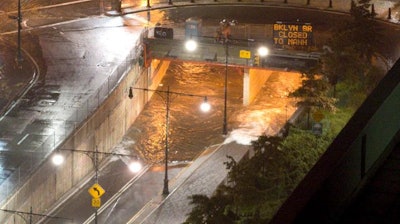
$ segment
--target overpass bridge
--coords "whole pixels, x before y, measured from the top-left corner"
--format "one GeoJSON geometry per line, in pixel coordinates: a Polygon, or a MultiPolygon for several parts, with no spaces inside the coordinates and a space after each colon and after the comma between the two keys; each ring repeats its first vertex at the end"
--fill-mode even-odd
{"type": "Polygon", "coordinates": [[[225,65],[226,63],[231,66],[246,68],[261,68],[293,70],[300,70],[311,66],[319,60],[321,52],[313,52],[297,51],[275,48],[268,43],[257,41],[250,39],[233,39],[227,43],[220,43],[215,41],[213,37],[205,37],[197,37],[194,39],[197,43],[197,49],[194,51],[190,51],[185,48],[185,43],[189,38],[172,39],[152,38],[145,38],[143,41],[146,47],[145,58],[147,55],[147,60],[151,59],[168,60],[176,60],[189,61],[199,63],[204,63],[225,65]],[[260,46],[264,46],[268,48],[269,52],[267,56],[259,58],[259,63],[254,62],[257,54],[257,50],[260,46]]]}
{"type": "MultiPolygon", "coordinates": [[[[47,202],[51,203],[50,199],[57,198],[62,194],[64,190],[75,182],[73,181],[69,181],[69,179],[75,180],[79,178],[74,176],[69,178],[54,178],[57,177],[61,177],[72,176],[71,173],[67,173],[68,171],[67,169],[54,171],[55,170],[51,168],[47,168],[52,171],[43,172],[46,173],[50,173],[48,183],[41,179],[36,178],[37,181],[34,182],[30,185],[27,184],[25,188],[19,191],[23,197],[16,197],[15,201],[11,200],[12,204],[16,206],[24,206],[17,203],[20,201],[24,201],[29,202],[31,201],[36,202],[40,202],[40,205],[45,206],[47,202]],[[35,192],[46,192],[47,197],[42,197],[42,195],[35,192]],[[51,191],[45,190],[45,186],[49,186],[49,188],[55,186],[51,191]],[[36,198],[45,198],[48,199],[44,202],[36,198]],[[49,196],[48,192],[53,192],[52,196],[49,196]],[[32,195],[34,196],[24,197],[24,195],[32,195]],[[61,182],[59,181],[65,179],[66,182],[61,182]],[[52,181],[56,181],[55,185],[52,181]],[[32,194],[33,191],[37,194],[32,194]],[[42,183],[47,183],[43,185],[42,183]],[[41,184],[38,184],[39,181],[41,184]],[[63,188],[59,187],[62,186],[63,188]]],[[[183,49],[176,48],[174,51],[173,46],[183,46],[183,44],[181,45],[168,44],[168,41],[182,41],[184,40],[172,40],[158,39],[146,38],[145,42],[149,41],[160,42],[164,42],[166,46],[161,46],[157,47],[155,43],[152,44],[150,43],[148,48],[152,54],[152,59],[167,60],[184,60],[197,61],[200,63],[206,63],[225,64],[225,60],[224,49],[224,45],[219,44],[210,42],[209,44],[214,44],[216,49],[221,46],[222,50],[215,50],[216,54],[214,60],[209,60],[208,61],[209,57],[204,57],[205,54],[198,53],[197,55],[190,55],[190,58],[184,57],[183,49]],[[167,47],[171,48],[166,51],[162,51],[162,47],[167,47]],[[151,48],[154,47],[154,49],[151,48]]],[[[307,56],[299,52],[294,55],[290,55],[289,52],[285,52],[284,50],[272,50],[270,55],[267,60],[263,60],[262,67],[258,67],[250,65],[251,60],[245,61],[249,63],[249,64],[240,64],[244,62],[236,63],[236,58],[234,58],[234,54],[236,45],[232,44],[227,46],[230,53],[228,57],[229,66],[240,66],[244,68],[260,69],[262,70],[267,68],[288,69],[296,69],[289,66],[298,65],[293,62],[298,62],[300,65],[303,61],[301,59],[307,56]],[[280,60],[287,61],[286,63],[279,64],[280,60]],[[273,62],[276,58],[277,62],[273,62]],[[268,59],[275,59],[270,61],[268,59]]],[[[108,122],[107,125],[112,125],[110,124],[115,123],[115,126],[124,127],[128,126],[131,121],[136,116],[136,112],[135,108],[129,104],[125,104],[126,99],[121,101],[123,102],[117,105],[120,101],[114,100],[118,97],[125,99],[126,97],[126,86],[129,86],[136,77],[130,78],[132,77],[128,76],[128,81],[121,83],[121,88],[114,92],[121,94],[119,95],[115,94],[110,97],[110,101],[118,103],[112,104],[113,108],[120,109],[120,111],[124,111],[127,113],[124,119],[115,119],[114,113],[110,115],[103,111],[98,112],[104,114],[104,120],[109,120],[110,117],[114,122],[108,122]],[[114,107],[115,104],[119,107],[114,107]],[[122,122],[117,124],[117,121],[122,122]],[[122,123],[124,121],[127,123],[122,123]]],[[[87,133],[94,133],[98,129],[94,130],[94,131],[86,127],[81,129],[83,132],[78,132],[76,140],[73,141],[74,146],[79,147],[77,140],[86,138],[90,140],[87,141],[91,143],[84,146],[87,147],[91,147],[93,143],[99,143],[102,145],[106,143],[99,142],[99,138],[96,139],[92,136],[97,136],[94,134],[90,136],[87,136],[87,133]]],[[[354,125],[347,128],[347,132],[341,135],[343,136],[347,133],[356,133],[355,135],[362,134],[363,132],[357,129],[361,129],[361,125],[354,125]],[[353,127],[357,127],[356,132],[353,127]]],[[[282,214],[287,215],[284,211],[290,210],[293,214],[298,212],[300,210],[301,206],[293,208],[293,206],[284,206],[289,209],[286,210],[282,209],[282,214]]],[[[304,186],[308,186],[303,183],[301,189],[296,191],[296,192],[293,196],[292,200],[300,195],[301,190],[308,189],[304,186]]],[[[319,181],[321,181],[317,184],[314,183],[312,190],[319,189],[317,188],[321,186],[320,182],[324,181],[323,180],[323,175],[319,175],[319,181]]],[[[90,127],[97,127],[94,121],[101,120],[96,118],[89,120],[90,127]]],[[[119,134],[123,132],[122,128],[110,128],[107,126],[107,130],[117,130],[119,134]]],[[[107,138],[107,147],[114,143],[113,139],[107,138]]],[[[364,137],[364,148],[369,148],[369,141],[365,141],[364,137]]],[[[369,149],[363,157],[363,160],[365,163],[365,158],[371,153],[369,149]]],[[[68,169],[73,171],[79,174],[84,172],[77,172],[76,166],[74,169],[68,169]]],[[[359,167],[363,167],[364,172],[369,166],[366,167],[364,162],[364,166],[356,166],[359,167]]],[[[213,49],[211,48],[206,48],[202,45],[199,49],[213,49]]],[[[364,118],[361,123],[367,125],[364,118]]],[[[312,197],[309,194],[302,197],[310,196],[306,200],[312,197]]],[[[25,204],[27,207],[28,205],[32,206],[30,202],[25,204]]],[[[111,136],[117,136],[114,131],[111,136]]],[[[359,183],[359,179],[358,176],[355,180],[359,183]]],[[[389,118],[389,116],[382,115],[382,117],[389,118]]],[[[386,124],[386,122],[379,122],[379,124],[386,124]]],[[[88,162],[87,168],[90,166],[90,162],[88,162]]],[[[345,152],[346,150],[341,149],[341,152],[345,152]]],[[[248,45],[247,47],[256,47],[254,46],[248,45]]],[[[399,122],[388,122],[394,124],[399,122]]],[[[370,113],[368,119],[372,116],[370,113]]],[[[333,163],[327,163],[328,166],[333,163]]],[[[31,178],[35,179],[36,175],[31,178]]],[[[335,144],[339,145],[339,141],[335,144]]],[[[369,160],[368,164],[373,160],[369,160]]],[[[360,173],[356,172],[356,176],[360,173]]],[[[397,84],[399,82],[392,82],[397,84]]],[[[385,95],[384,98],[389,96],[385,95]]],[[[100,133],[101,129],[98,128],[100,133]]],[[[390,102],[386,104],[390,105],[390,102]]],[[[374,130],[380,130],[379,128],[374,130]]],[[[78,164],[77,162],[72,164],[78,164]]],[[[46,168],[47,166],[41,166],[46,168]]],[[[293,216],[289,217],[293,219],[293,216]]],[[[310,58],[312,55],[310,53],[310,58]]],[[[104,127],[99,125],[98,125],[100,127],[104,127]]],[[[334,151],[333,149],[329,151],[334,151]]],[[[328,182],[332,183],[333,181],[328,182]]],[[[36,209],[38,208],[33,206],[36,209]]],[[[363,139],[361,136],[361,140],[363,139]]],[[[69,161],[73,161],[72,159],[69,161]]],[[[73,167],[72,165],[69,167],[73,167]]],[[[330,171],[330,169],[326,169],[330,171]]],[[[366,106],[362,107],[365,108],[366,106]]],[[[327,156],[323,157],[326,158],[327,156]]],[[[317,167],[320,168],[321,166],[317,167]]],[[[95,99],[98,100],[98,98],[95,99]]],[[[320,163],[325,161],[325,160],[320,163]]]]}
{"type": "Polygon", "coordinates": [[[175,39],[153,38],[145,38],[143,41],[143,53],[144,63],[146,67],[151,67],[152,60],[163,61],[169,61],[173,60],[188,61],[194,63],[204,63],[212,65],[217,65],[226,66],[226,77],[228,73],[227,67],[236,67],[243,70],[243,105],[248,105],[255,97],[273,70],[296,70],[300,71],[310,67],[317,63],[320,57],[319,52],[302,52],[279,49],[269,47],[262,42],[257,42],[253,40],[245,40],[233,39],[225,43],[216,42],[213,37],[196,37],[197,48],[193,51],[186,49],[185,44],[190,38],[175,39]],[[261,57],[257,55],[258,48],[265,45],[269,50],[268,55],[261,57]]]}

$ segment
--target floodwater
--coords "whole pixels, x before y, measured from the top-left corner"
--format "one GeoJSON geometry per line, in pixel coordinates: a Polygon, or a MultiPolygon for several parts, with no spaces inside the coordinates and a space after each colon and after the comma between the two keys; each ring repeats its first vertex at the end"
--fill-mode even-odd
{"type": "MultiPolygon", "coordinates": [[[[222,133],[224,100],[224,90],[225,70],[225,66],[212,66],[201,64],[195,64],[180,62],[172,62],[163,80],[159,90],[166,90],[168,85],[171,92],[175,92],[178,94],[170,93],[169,116],[170,121],[168,131],[169,157],[171,161],[184,161],[191,160],[197,155],[206,147],[223,141],[222,133]],[[211,110],[206,113],[200,111],[199,107],[205,98],[194,96],[186,96],[181,94],[192,94],[200,96],[207,96],[208,101],[211,105],[211,110]]],[[[166,116],[166,93],[154,94],[152,99],[147,105],[134,124],[131,128],[129,135],[134,142],[133,148],[143,157],[152,163],[160,162],[164,160],[165,140],[166,126],[165,128],[166,116]]],[[[234,108],[240,108],[242,100],[242,73],[237,68],[228,68],[228,90],[227,115],[231,114],[234,108]]]]}
{"type": "MultiPolygon", "coordinates": [[[[228,67],[227,111],[228,133],[227,137],[222,135],[224,108],[224,92],[225,66],[213,66],[202,64],[195,64],[183,62],[172,62],[158,90],[166,90],[168,85],[171,92],[177,92],[177,94],[170,94],[171,101],[169,105],[170,121],[168,130],[169,162],[178,163],[191,161],[206,148],[212,145],[235,141],[241,144],[248,144],[262,134],[275,134],[284,123],[290,114],[294,112],[294,99],[287,98],[288,94],[300,85],[300,78],[299,74],[288,72],[273,72],[263,89],[255,101],[247,107],[243,106],[243,68],[228,67]],[[207,96],[212,108],[208,113],[201,112],[199,106],[204,98],[193,96],[185,96],[179,93],[207,96]]],[[[166,93],[153,94],[152,100],[148,103],[131,128],[123,143],[150,164],[163,162],[165,158],[166,108],[166,93]]]]}

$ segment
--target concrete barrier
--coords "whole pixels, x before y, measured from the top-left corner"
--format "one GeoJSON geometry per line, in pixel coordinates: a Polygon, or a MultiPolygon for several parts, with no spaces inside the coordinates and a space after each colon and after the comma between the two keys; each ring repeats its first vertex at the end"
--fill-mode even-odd
{"type": "MultiPolygon", "coordinates": [[[[34,171],[28,181],[10,197],[3,207],[9,210],[20,211],[29,211],[33,207],[36,214],[46,214],[54,207],[58,205],[80,186],[84,184],[94,173],[94,165],[91,158],[87,155],[83,153],[75,153],[70,150],[79,150],[94,151],[97,146],[98,152],[112,152],[114,146],[118,144],[121,140],[151,97],[147,92],[142,91],[135,93],[134,98],[130,99],[128,96],[129,87],[152,88],[156,88],[162,79],[169,65],[169,61],[156,61],[147,69],[143,70],[136,64],[130,72],[121,80],[119,84],[103,104],[83,123],[64,142],[59,149],[61,153],[65,156],[65,161],[62,167],[55,167],[52,163],[50,155],[41,165],[38,169],[34,171]]],[[[15,223],[11,219],[9,213],[3,213],[0,217],[1,223],[15,223]]],[[[107,162],[107,157],[100,153],[98,157],[100,166],[107,162]]],[[[39,217],[33,217],[35,223],[39,217]]]]}

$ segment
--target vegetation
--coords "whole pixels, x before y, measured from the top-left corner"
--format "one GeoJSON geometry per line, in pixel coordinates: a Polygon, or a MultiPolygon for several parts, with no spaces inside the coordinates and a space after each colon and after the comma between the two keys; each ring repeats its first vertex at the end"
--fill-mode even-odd
{"type": "Polygon", "coordinates": [[[302,72],[304,80],[301,87],[289,95],[300,98],[298,105],[306,109],[306,116],[300,119],[298,124],[290,128],[288,134],[283,137],[273,136],[260,136],[258,140],[253,143],[254,156],[237,161],[231,158],[225,165],[229,171],[227,184],[220,186],[211,198],[204,195],[194,195],[190,197],[193,208],[185,224],[216,223],[233,223],[237,224],[268,223],[279,207],[308,172],[372,89],[384,74],[384,70],[374,63],[378,57],[379,35],[375,22],[368,11],[369,5],[369,0],[360,0],[357,4],[353,3],[351,13],[353,19],[335,28],[335,34],[329,42],[330,50],[321,58],[321,62],[318,66],[302,72]],[[310,113],[314,110],[323,111],[325,119],[321,120],[324,129],[321,135],[316,135],[309,131],[310,113]]]}

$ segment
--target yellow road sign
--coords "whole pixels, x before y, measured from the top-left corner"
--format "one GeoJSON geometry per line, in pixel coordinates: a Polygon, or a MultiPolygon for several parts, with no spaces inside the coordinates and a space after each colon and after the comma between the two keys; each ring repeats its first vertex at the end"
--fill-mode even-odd
{"type": "Polygon", "coordinates": [[[92,185],[93,186],[88,189],[89,194],[95,199],[100,198],[105,192],[105,190],[98,184],[96,183],[92,185]]]}
{"type": "Polygon", "coordinates": [[[240,58],[250,59],[251,57],[251,51],[244,50],[240,50],[239,54],[240,58]]]}
{"type": "Polygon", "coordinates": [[[101,205],[101,199],[99,198],[92,198],[92,207],[97,208],[99,208],[101,205]]]}
{"type": "Polygon", "coordinates": [[[321,111],[317,110],[319,111],[314,112],[312,116],[315,121],[318,122],[320,122],[323,118],[324,120],[324,115],[321,111]]]}

